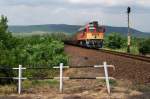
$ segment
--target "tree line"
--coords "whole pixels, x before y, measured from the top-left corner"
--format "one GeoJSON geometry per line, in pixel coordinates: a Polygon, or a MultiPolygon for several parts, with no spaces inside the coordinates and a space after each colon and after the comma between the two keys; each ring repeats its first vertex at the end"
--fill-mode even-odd
{"type": "MultiPolygon", "coordinates": [[[[116,50],[114,49],[121,49],[125,51],[127,48],[127,38],[123,36],[122,36],[118,33],[112,33],[108,35],[106,37],[105,35],[104,42],[104,47],[112,49],[116,50]]],[[[131,40],[131,50],[133,54],[144,54],[142,55],[150,54],[150,37],[146,38],[140,38],[132,37],[131,40]]]]}

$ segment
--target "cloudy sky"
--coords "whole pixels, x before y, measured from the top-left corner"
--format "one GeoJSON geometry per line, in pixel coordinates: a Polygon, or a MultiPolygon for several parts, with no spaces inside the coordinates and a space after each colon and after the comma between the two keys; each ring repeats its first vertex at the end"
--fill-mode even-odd
{"type": "Polygon", "coordinates": [[[81,25],[93,20],[98,20],[101,24],[105,25],[116,26],[127,26],[127,19],[126,10],[127,6],[131,6],[132,7],[131,20],[131,25],[132,27],[142,31],[149,32],[150,32],[150,27],[149,29],[150,24],[149,20],[150,16],[150,0],[0,0],[0,14],[2,14],[8,17],[10,26],[11,25],[22,25],[43,24],[79,24],[81,25]]]}

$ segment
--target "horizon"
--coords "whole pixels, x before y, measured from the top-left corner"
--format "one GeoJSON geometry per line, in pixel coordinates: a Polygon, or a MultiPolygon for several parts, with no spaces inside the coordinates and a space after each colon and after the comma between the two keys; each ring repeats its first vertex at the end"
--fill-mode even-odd
{"type": "MultiPolygon", "coordinates": [[[[51,23],[53,24],[38,24],[26,25],[7,25],[10,26],[33,26],[46,25],[69,25],[78,26],[82,26],[84,25],[72,24],[55,24],[51,23]]],[[[126,27],[119,26],[121,27],[117,26],[106,25],[102,25],[105,26],[111,27],[122,28],[128,28],[126,27]]],[[[150,32],[144,31],[134,28],[131,27],[131,29],[134,29],[141,32],[146,33],[150,33],[150,32]]]]}

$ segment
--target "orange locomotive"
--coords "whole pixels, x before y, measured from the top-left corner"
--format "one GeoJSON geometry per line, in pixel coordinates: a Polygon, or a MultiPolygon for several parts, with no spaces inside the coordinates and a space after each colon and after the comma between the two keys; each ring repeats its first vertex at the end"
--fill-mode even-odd
{"type": "Polygon", "coordinates": [[[83,27],[80,28],[78,32],[77,32],[73,38],[74,43],[75,43],[81,46],[91,48],[102,48],[103,44],[104,35],[105,29],[103,26],[99,26],[97,21],[94,21],[89,23],[83,27]]]}

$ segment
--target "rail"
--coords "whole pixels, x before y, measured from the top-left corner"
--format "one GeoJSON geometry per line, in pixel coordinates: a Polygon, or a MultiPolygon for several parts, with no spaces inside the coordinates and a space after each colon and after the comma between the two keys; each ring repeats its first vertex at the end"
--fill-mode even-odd
{"type": "MultiPolygon", "coordinates": [[[[102,52],[111,54],[124,57],[130,58],[143,61],[148,62],[150,62],[150,57],[149,57],[142,55],[136,55],[127,53],[114,51],[103,49],[91,49],[93,50],[101,51],[102,52]]],[[[78,45],[67,42],[65,42],[66,45],[77,46],[75,47],[80,47],[88,49],[90,49],[90,48],[83,47],[78,45]]]]}
{"type": "Polygon", "coordinates": [[[138,60],[147,61],[145,62],[150,62],[150,57],[145,56],[141,55],[137,55],[126,53],[114,51],[112,51],[104,49],[98,49],[102,52],[108,53],[112,54],[125,57],[134,59],[138,60]]]}

